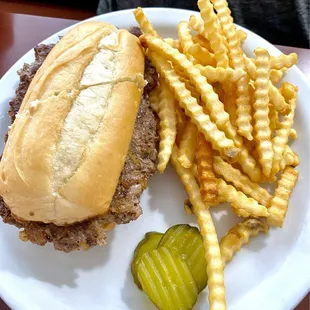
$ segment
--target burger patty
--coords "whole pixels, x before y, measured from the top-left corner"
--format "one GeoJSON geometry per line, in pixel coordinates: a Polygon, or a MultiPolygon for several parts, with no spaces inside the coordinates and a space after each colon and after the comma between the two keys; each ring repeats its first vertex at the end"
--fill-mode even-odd
{"type": "MultiPolygon", "coordinates": [[[[3,218],[3,222],[14,225],[21,229],[20,234],[20,238],[24,241],[29,241],[42,246],[49,242],[53,243],[56,250],[67,252],[83,248],[86,249],[96,245],[103,245],[107,243],[107,239],[106,232],[115,224],[124,224],[136,219],[141,215],[140,196],[142,192],[146,187],[148,178],[154,174],[156,170],[157,152],[158,148],[157,119],[149,104],[148,99],[149,92],[158,84],[158,75],[155,69],[146,58],[145,69],[145,78],[149,84],[145,87],[135,124],[134,131],[130,146],[122,172],[108,213],[104,215],[92,219],[66,226],[58,226],[54,224],[46,224],[39,222],[25,221],[17,220],[6,205],[0,196],[0,214],[3,218]]],[[[13,123],[32,79],[53,47],[53,44],[47,45],[41,44],[35,48],[35,61],[31,64],[24,64],[23,68],[18,71],[20,78],[20,83],[16,91],[16,96],[10,103],[10,107],[9,114],[13,123]]],[[[135,34],[140,34],[135,27],[135,34]]]]}

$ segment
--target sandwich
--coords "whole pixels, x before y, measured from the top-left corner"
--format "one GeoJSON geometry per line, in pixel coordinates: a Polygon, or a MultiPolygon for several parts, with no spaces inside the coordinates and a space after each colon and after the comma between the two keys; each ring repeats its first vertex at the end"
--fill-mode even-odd
{"type": "Polygon", "coordinates": [[[157,85],[158,75],[145,56],[138,38],[139,32],[136,28],[131,32],[103,22],[85,22],[68,31],[55,45],[40,45],[35,48],[35,62],[29,65],[27,64],[19,71],[20,83],[16,91],[16,97],[11,101],[9,114],[12,121],[7,137],[0,164],[0,214],[4,222],[17,226],[20,230],[20,239],[41,245],[51,242],[56,250],[67,252],[107,244],[106,233],[117,224],[124,224],[136,219],[141,215],[140,196],[146,186],[148,178],[155,173],[158,144],[157,119],[148,102],[149,92],[157,85]]]}

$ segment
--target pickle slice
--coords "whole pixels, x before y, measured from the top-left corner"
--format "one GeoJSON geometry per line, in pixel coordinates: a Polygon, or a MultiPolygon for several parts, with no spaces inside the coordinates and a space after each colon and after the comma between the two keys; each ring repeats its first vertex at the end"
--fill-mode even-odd
{"type": "Polygon", "coordinates": [[[173,226],[169,229],[166,232],[159,243],[158,247],[165,247],[174,251],[183,258],[188,265],[190,270],[197,285],[199,293],[206,287],[207,283],[207,274],[206,269],[207,267],[205,259],[205,254],[202,237],[197,227],[194,227],[186,224],[182,224],[173,226]]]}
{"type": "Polygon", "coordinates": [[[155,249],[156,249],[163,235],[162,233],[154,232],[149,232],[145,234],[145,238],[140,241],[137,246],[134,252],[134,257],[131,266],[131,270],[134,280],[135,284],[137,285],[139,289],[142,289],[137,276],[137,266],[142,255],[155,249]]]}
{"type": "Polygon", "coordinates": [[[187,264],[178,256],[165,247],[161,247],[146,254],[144,254],[141,258],[137,267],[137,274],[143,290],[158,309],[163,310],[178,310],[182,309],[186,310],[192,308],[196,302],[198,294],[198,290],[194,279],[187,264]]]}

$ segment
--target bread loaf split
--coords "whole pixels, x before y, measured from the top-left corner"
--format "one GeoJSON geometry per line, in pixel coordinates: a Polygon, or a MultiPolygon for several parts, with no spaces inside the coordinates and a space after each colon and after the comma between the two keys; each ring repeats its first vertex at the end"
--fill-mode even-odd
{"type": "Polygon", "coordinates": [[[37,221],[59,225],[70,224],[103,214],[108,211],[126,156],[133,132],[135,120],[144,85],[144,54],[138,39],[126,30],[120,30],[109,24],[101,22],[85,22],[73,28],[57,43],[40,68],[31,83],[15,121],[11,127],[0,165],[0,194],[16,218],[29,221],[37,221]]]}

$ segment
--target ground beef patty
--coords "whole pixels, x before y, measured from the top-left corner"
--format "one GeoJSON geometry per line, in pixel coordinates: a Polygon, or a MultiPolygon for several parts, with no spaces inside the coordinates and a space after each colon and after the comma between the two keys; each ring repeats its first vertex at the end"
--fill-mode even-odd
{"type": "MultiPolygon", "coordinates": [[[[156,165],[158,144],[157,123],[157,119],[150,107],[148,101],[148,93],[158,84],[158,76],[154,68],[148,60],[146,60],[145,71],[145,78],[148,82],[147,86],[144,90],[143,96],[136,119],[134,131],[128,154],[108,213],[99,217],[78,223],[66,226],[57,226],[53,224],[46,224],[38,222],[16,220],[0,196],[0,214],[5,222],[16,226],[22,229],[20,233],[20,238],[25,241],[30,241],[39,245],[44,245],[48,242],[52,242],[56,250],[68,252],[82,248],[86,249],[93,246],[106,244],[106,232],[115,224],[124,224],[136,219],[141,215],[142,211],[140,205],[140,196],[142,192],[146,187],[147,179],[155,173],[156,165]]],[[[16,96],[10,103],[10,107],[9,114],[13,123],[31,81],[39,68],[54,45],[47,45],[41,44],[35,48],[35,61],[31,64],[26,64],[18,73],[20,77],[20,83],[16,91],[16,96]]]]}

